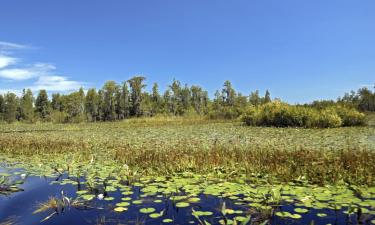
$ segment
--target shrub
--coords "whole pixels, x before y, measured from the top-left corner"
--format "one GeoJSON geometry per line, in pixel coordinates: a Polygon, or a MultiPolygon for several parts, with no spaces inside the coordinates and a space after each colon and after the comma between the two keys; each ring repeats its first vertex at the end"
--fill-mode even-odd
{"type": "Polygon", "coordinates": [[[343,126],[353,126],[365,124],[365,115],[353,109],[340,106],[331,107],[319,110],[315,108],[304,106],[296,106],[278,101],[274,101],[257,107],[251,107],[244,113],[241,119],[247,126],[264,126],[287,127],[323,128],[331,128],[343,126]]]}
{"type": "Polygon", "coordinates": [[[349,108],[341,106],[336,106],[338,107],[333,107],[333,108],[342,120],[342,126],[358,126],[365,125],[366,123],[366,118],[365,114],[362,113],[353,108],[349,108]]]}
{"type": "Polygon", "coordinates": [[[331,128],[340,127],[342,124],[342,120],[334,110],[322,110],[319,112],[319,116],[318,119],[314,125],[313,127],[326,128],[331,128]]]}

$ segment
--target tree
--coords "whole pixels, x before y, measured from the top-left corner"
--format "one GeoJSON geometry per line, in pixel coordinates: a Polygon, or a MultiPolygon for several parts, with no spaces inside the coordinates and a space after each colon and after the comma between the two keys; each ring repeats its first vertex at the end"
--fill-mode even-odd
{"type": "Polygon", "coordinates": [[[128,118],[130,115],[130,94],[127,82],[123,82],[121,96],[121,103],[120,103],[123,115],[123,118],[128,118]]]}
{"type": "Polygon", "coordinates": [[[4,120],[5,106],[5,100],[3,95],[1,93],[0,95],[0,121],[3,120],[4,120]]]}
{"type": "Polygon", "coordinates": [[[152,115],[156,114],[161,112],[162,106],[161,95],[160,97],[158,85],[157,83],[154,83],[152,89],[151,101],[152,109],[152,115]]]}
{"type": "Polygon", "coordinates": [[[197,114],[204,114],[207,108],[208,99],[208,95],[207,91],[203,91],[203,90],[201,87],[193,85],[190,89],[191,95],[191,104],[197,114]]]}
{"type": "Polygon", "coordinates": [[[235,102],[236,93],[232,86],[231,82],[227,80],[224,84],[224,88],[222,89],[222,93],[224,104],[227,106],[233,106],[235,102]]]}
{"type": "Polygon", "coordinates": [[[179,114],[181,115],[188,111],[190,106],[190,102],[191,96],[190,89],[186,83],[184,87],[184,88],[181,89],[180,93],[180,97],[181,103],[179,105],[179,114]]]}
{"type": "Polygon", "coordinates": [[[128,86],[126,82],[123,82],[121,88],[118,88],[116,94],[116,111],[118,119],[124,119],[129,117],[129,107],[130,109],[129,100],[129,93],[128,86]]]}
{"type": "Polygon", "coordinates": [[[52,99],[51,104],[52,110],[57,111],[58,111],[62,112],[64,109],[63,103],[62,102],[62,98],[60,94],[59,93],[56,93],[52,94],[52,99]]]}
{"type": "Polygon", "coordinates": [[[166,90],[163,95],[163,107],[166,113],[173,113],[173,104],[171,95],[171,91],[170,90],[166,90]]]}
{"type": "Polygon", "coordinates": [[[181,85],[179,81],[174,79],[172,83],[169,87],[171,91],[171,106],[170,104],[171,112],[175,115],[180,114],[181,110],[181,85]]]}
{"type": "Polygon", "coordinates": [[[49,118],[50,114],[50,104],[46,90],[40,90],[35,102],[35,107],[36,111],[38,114],[40,119],[45,120],[49,118]]]}
{"type": "Polygon", "coordinates": [[[94,122],[97,120],[98,114],[99,102],[99,98],[95,89],[93,88],[88,90],[86,95],[85,102],[85,108],[86,116],[88,121],[94,122]]]}
{"type": "Polygon", "coordinates": [[[250,104],[254,105],[252,106],[257,106],[261,104],[261,99],[259,95],[259,91],[257,89],[256,91],[251,93],[249,98],[250,104]]]}
{"type": "Polygon", "coordinates": [[[129,80],[128,81],[129,85],[131,89],[131,95],[130,93],[131,100],[130,116],[141,116],[142,114],[141,107],[142,95],[142,91],[146,86],[143,82],[145,79],[145,77],[140,76],[136,76],[129,80]]]}
{"type": "Polygon", "coordinates": [[[17,96],[13,93],[7,93],[5,96],[5,103],[4,118],[8,123],[12,123],[12,122],[16,121],[17,113],[18,101],[17,96]]]}
{"type": "Polygon", "coordinates": [[[271,100],[270,93],[267,89],[265,95],[263,102],[265,104],[271,102],[271,100]]]}
{"type": "Polygon", "coordinates": [[[30,89],[25,90],[24,88],[22,97],[20,101],[20,119],[25,121],[32,122],[32,121],[34,118],[34,110],[33,106],[34,100],[32,92],[30,89]]]}
{"type": "Polygon", "coordinates": [[[105,108],[104,101],[104,97],[103,90],[99,90],[98,93],[98,108],[97,119],[95,120],[102,121],[105,119],[104,116],[104,106],[105,108]]]}
{"type": "Polygon", "coordinates": [[[107,121],[112,121],[116,119],[116,97],[115,95],[117,91],[118,87],[118,85],[113,81],[109,81],[105,83],[102,89],[103,91],[103,109],[102,107],[103,113],[103,119],[107,121]]]}
{"type": "Polygon", "coordinates": [[[84,119],[84,95],[83,90],[80,90],[76,92],[73,92],[68,95],[63,96],[64,111],[67,113],[67,118],[65,119],[69,122],[82,122],[84,119]]]}

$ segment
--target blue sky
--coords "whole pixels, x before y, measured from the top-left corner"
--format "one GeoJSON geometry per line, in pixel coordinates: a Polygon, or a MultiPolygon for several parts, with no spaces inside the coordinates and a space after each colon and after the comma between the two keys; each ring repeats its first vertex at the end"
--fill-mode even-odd
{"type": "Polygon", "coordinates": [[[118,0],[103,1],[95,0],[66,0],[62,1],[38,0],[5,0],[0,2],[0,92],[11,90],[18,91],[27,86],[35,90],[45,88],[51,91],[62,91],[67,92],[80,86],[89,87],[100,87],[107,80],[123,81],[138,73],[146,76],[150,88],[153,82],[158,82],[162,89],[175,78],[184,83],[201,85],[209,91],[211,95],[228,79],[232,81],[234,87],[245,95],[258,88],[262,93],[266,89],[270,90],[273,97],[279,97],[288,102],[306,102],[316,99],[327,99],[334,98],[350,90],[375,83],[375,0],[351,0],[232,0],[138,0],[134,1],[118,0]]]}

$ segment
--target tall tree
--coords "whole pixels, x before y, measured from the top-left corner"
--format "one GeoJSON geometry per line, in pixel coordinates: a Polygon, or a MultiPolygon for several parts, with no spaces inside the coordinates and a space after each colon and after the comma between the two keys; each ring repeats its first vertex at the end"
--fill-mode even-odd
{"type": "Polygon", "coordinates": [[[59,93],[55,93],[53,94],[52,95],[52,99],[51,104],[52,110],[58,111],[62,112],[64,109],[64,108],[61,95],[59,93]]]}
{"type": "Polygon", "coordinates": [[[95,89],[93,88],[88,90],[86,95],[85,102],[85,108],[86,116],[88,121],[94,122],[96,121],[98,116],[99,102],[99,98],[95,89]]]}
{"type": "Polygon", "coordinates": [[[116,94],[118,87],[118,85],[113,81],[109,81],[105,83],[102,89],[103,91],[103,112],[104,120],[108,121],[112,121],[116,119],[116,94]]]}
{"type": "Polygon", "coordinates": [[[186,83],[183,89],[182,87],[180,94],[180,98],[181,102],[179,106],[179,114],[181,115],[188,111],[190,106],[191,96],[190,89],[186,83]]]}
{"type": "Polygon", "coordinates": [[[9,123],[16,121],[17,113],[18,101],[17,96],[13,93],[7,93],[5,96],[5,110],[4,115],[5,121],[7,121],[9,123]]]}
{"type": "Polygon", "coordinates": [[[222,90],[222,94],[224,102],[226,106],[233,106],[235,102],[236,93],[232,86],[231,82],[227,80],[224,84],[224,88],[222,90]]]}
{"type": "Polygon", "coordinates": [[[157,83],[154,83],[152,89],[151,99],[152,109],[152,113],[153,115],[161,112],[162,106],[161,96],[160,96],[159,92],[159,88],[157,83]]]}
{"type": "Polygon", "coordinates": [[[257,106],[261,104],[261,99],[259,95],[259,91],[257,89],[256,91],[251,93],[250,95],[249,102],[250,100],[250,104],[254,105],[252,106],[257,106]]]}
{"type": "Polygon", "coordinates": [[[142,94],[142,90],[147,86],[144,84],[143,83],[146,78],[141,76],[137,76],[132,78],[131,78],[128,82],[131,89],[131,107],[130,114],[133,116],[141,116],[142,114],[141,108],[142,94]]]}
{"type": "Polygon", "coordinates": [[[190,89],[191,95],[191,104],[197,114],[204,114],[207,108],[208,99],[208,95],[207,91],[203,91],[203,90],[201,87],[193,85],[190,89]]]}
{"type": "Polygon", "coordinates": [[[49,118],[50,114],[50,104],[48,98],[48,96],[46,90],[40,90],[35,102],[35,107],[36,111],[38,114],[40,119],[45,120],[49,118]]]}
{"type": "Polygon", "coordinates": [[[171,91],[171,112],[175,115],[180,114],[181,110],[181,106],[182,102],[181,101],[181,85],[180,81],[174,79],[172,83],[169,87],[171,91]]]}
{"type": "Polygon", "coordinates": [[[171,95],[171,91],[169,89],[165,91],[163,95],[163,107],[166,113],[173,113],[173,104],[171,95]]]}
{"type": "Polygon", "coordinates": [[[66,119],[70,122],[82,122],[84,119],[84,95],[83,90],[80,90],[76,92],[73,92],[68,95],[63,96],[63,103],[65,107],[64,111],[68,114],[68,115],[66,119]]]}
{"type": "Polygon", "coordinates": [[[270,93],[267,89],[265,94],[263,103],[265,104],[271,102],[271,98],[270,93]]]}
{"type": "Polygon", "coordinates": [[[104,107],[105,109],[104,97],[103,90],[98,90],[98,107],[97,120],[99,121],[103,121],[105,120],[104,115],[104,107]]]}
{"type": "Polygon", "coordinates": [[[32,122],[32,121],[34,118],[34,107],[33,109],[34,100],[32,91],[29,89],[25,90],[24,88],[22,97],[20,101],[20,119],[25,121],[32,122]]]}
{"type": "Polygon", "coordinates": [[[1,93],[0,96],[0,121],[4,120],[5,106],[5,100],[3,95],[1,93]]]}

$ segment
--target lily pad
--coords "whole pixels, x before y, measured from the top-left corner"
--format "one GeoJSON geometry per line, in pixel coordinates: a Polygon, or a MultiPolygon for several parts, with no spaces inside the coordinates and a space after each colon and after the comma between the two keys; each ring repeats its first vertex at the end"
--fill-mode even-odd
{"type": "Polygon", "coordinates": [[[147,214],[155,212],[155,208],[141,208],[140,211],[142,213],[147,214]]]}

